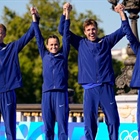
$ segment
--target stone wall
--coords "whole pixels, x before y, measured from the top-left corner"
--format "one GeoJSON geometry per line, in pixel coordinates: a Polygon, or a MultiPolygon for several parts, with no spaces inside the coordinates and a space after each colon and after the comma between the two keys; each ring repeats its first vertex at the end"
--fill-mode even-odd
{"type": "Polygon", "coordinates": [[[116,98],[118,109],[120,118],[120,122],[123,123],[135,123],[137,120],[137,113],[136,115],[137,111],[137,95],[117,95],[116,98]]]}

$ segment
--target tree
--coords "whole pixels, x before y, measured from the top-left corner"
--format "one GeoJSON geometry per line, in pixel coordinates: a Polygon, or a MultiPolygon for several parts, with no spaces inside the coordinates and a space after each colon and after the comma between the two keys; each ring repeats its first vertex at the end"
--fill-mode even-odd
{"type": "MultiPolygon", "coordinates": [[[[40,23],[40,27],[42,34],[45,39],[48,35],[53,34],[55,34],[59,36],[60,40],[62,39],[57,30],[59,22],[60,17],[62,13],[62,6],[63,2],[59,0],[40,0],[42,1],[34,0],[30,0],[30,2],[27,6],[27,12],[22,16],[17,15],[16,12],[11,10],[6,7],[4,7],[4,11],[3,18],[4,23],[7,27],[7,36],[5,40],[8,44],[9,41],[17,40],[20,37],[26,32],[30,25],[31,21],[31,16],[29,11],[29,7],[32,5],[36,6],[41,16],[40,23]]],[[[42,92],[41,94],[42,84],[42,64],[40,56],[38,52],[38,51],[35,39],[33,39],[27,45],[20,53],[19,55],[20,63],[22,74],[24,86],[23,88],[17,90],[17,102],[20,103],[39,103],[41,102],[41,98],[42,92]]],[[[83,91],[81,87],[77,82],[77,75],[78,71],[77,62],[77,53],[72,46],[71,49],[69,57],[69,88],[71,88],[75,90],[74,101],[76,103],[82,103],[83,93],[83,91]]],[[[101,22],[101,20],[97,18],[98,17],[91,12],[92,11],[87,11],[84,13],[77,14],[76,10],[73,7],[73,10],[71,14],[71,30],[75,32],[76,34],[83,35],[83,31],[82,27],[83,21],[87,18],[91,17],[97,21],[97,22],[101,22]]],[[[104,30],[99,28],[99,36],[103,36],[104,35],[103,31],[104,30]]]]}
{"type": "MultiPolygon", "coordinates": [[[[122,69],[124,66],[123,62],[115,59],[113,59],[112,64],[113,62],[113,66],[115,78],[117,78],[120,74],[121,76],[122,70],[122,69]]],[[[116,86],[114,86],[115,93],[117,93],[117,92],[118,88],[117,90],[116,86]]]]}

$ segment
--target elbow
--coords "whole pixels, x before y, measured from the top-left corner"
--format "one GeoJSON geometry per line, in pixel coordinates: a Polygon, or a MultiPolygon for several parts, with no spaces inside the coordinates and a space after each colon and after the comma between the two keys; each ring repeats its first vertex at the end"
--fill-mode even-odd
{"type": "Polygon", "coordinates": [[[59,34],[62,36],[63,36],[63,32],[60,30],[58,30],[59,34]]]}
{"type": "Polygon", "coordinates": [[[58,26],[58,31],[61,36],[63,36],[63,30],[59,27],[58,26]]]}

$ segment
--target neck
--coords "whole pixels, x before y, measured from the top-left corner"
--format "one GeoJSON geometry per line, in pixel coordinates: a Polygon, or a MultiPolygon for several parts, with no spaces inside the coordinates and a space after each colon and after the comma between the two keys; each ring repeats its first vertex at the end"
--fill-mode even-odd
{"type": "Polygon", "coordinates": [[[101,39],[97,38],[92,42],[97,42],[101,39]]]}

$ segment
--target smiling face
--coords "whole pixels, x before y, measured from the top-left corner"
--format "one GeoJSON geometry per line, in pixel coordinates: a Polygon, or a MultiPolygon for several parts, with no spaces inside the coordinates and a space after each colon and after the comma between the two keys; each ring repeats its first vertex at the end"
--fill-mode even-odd
{"type": "Polygon", "coordinates": [[[85,26],[84,34],[86,35],[87,39],[91,41],[95,41],[97,38],[97,29],[94,25],[90,25],[86,27],[85,26]]]}
{"type": "Polygon", "coordinates": [[[84,34],[86,35],[87,39],[91,41],[95,41],[97,38],[98,30],[96,21],[92,20],[93,19],[89,19],[85,21],[83,26],[84,28],[84,34]]]}
{"type": "Polygon", "coordinates": [[[50,53],[56,54],[58,52],[60,44],[59,41],[58,37],[54,35],[51,36],[50,35],[46,42],[46,47],[50,53]]]}

